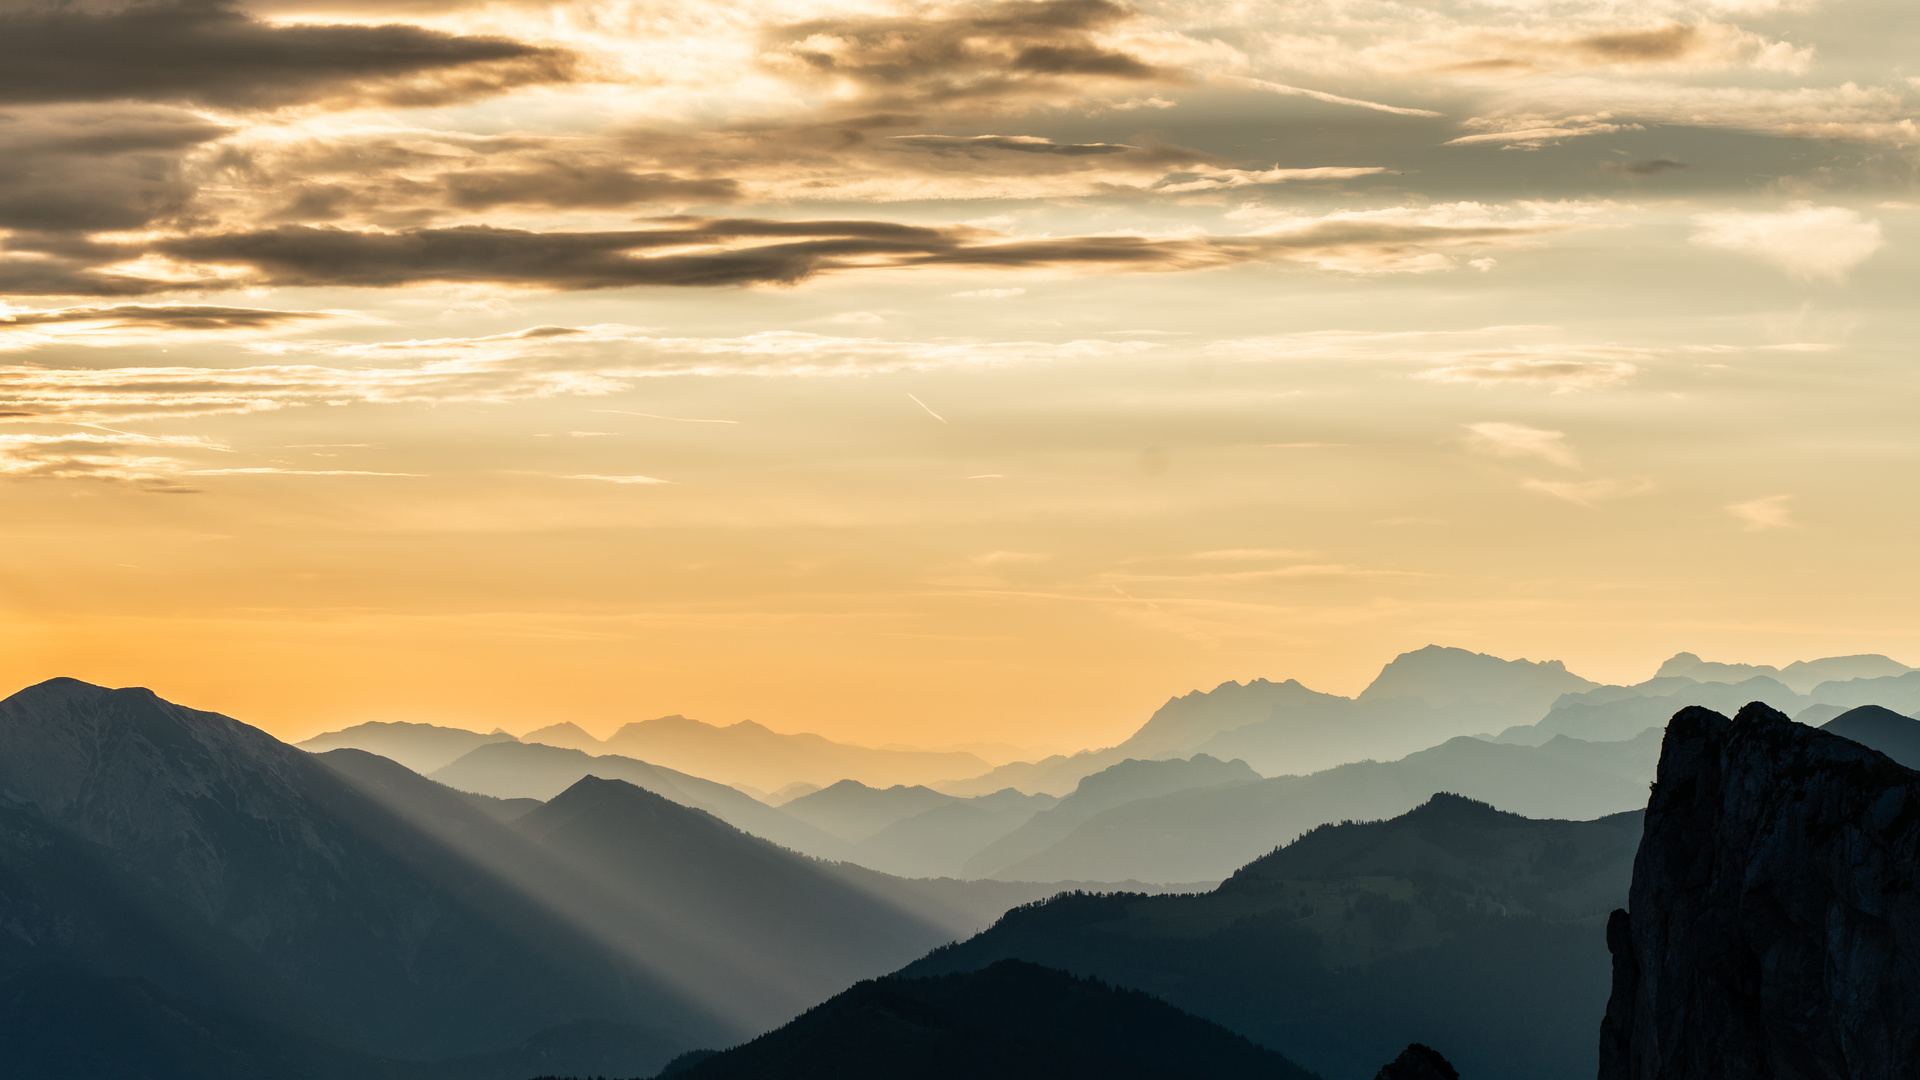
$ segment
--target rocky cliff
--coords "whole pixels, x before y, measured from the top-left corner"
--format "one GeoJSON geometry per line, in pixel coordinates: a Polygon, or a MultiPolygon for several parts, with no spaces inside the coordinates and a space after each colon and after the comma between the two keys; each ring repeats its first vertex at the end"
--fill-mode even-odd
{"type": "Polygon", "coordinates": [[[1700,707],[1681,710],[1668,726],[1625,912],[1614,912],[1606,934],[1614,960],[1614,985],[1601,1033],[1599,1080],[1735,1080],[1787,1078],[1874,1080],[1920,1074],[1920,775],[1855,742],[1799,724],[1756,702],[1731,719],[1700,707]]]}

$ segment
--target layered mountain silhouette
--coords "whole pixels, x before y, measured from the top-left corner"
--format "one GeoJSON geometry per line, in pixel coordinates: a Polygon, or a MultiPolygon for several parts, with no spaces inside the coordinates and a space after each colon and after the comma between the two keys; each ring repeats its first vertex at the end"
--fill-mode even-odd
{"type": "Polygon", "coordinates": [[[393,760],[418,773],[425,774],[448,764],[481,745],[517,741],[509,733],[497,729],[489,734],[421,723],[399,722],[368,722],[337,731],[324,733],[297,744],[302,749],[315,753],[344,748],[361,749],[393,760]]]}
{"type": "MultiPolygon", "coordinates": [[[[571,731],[565,744],[599,754],[613,754],[642,759],[670,769],[769,792],[798,781],[826,785],[848,778],[879,786],[923,784],[975,776],[989,769],[986,761],[968,752],[879,749],[832,741],[816,734],[781,734],[749,720],[719,727],[676,714],[624,725],[595,747],[583,745],[571,731]]],[[[552,728],[528,735],[527,741],[551,740],[552,728]]]]}
{"type": "MultiPolygon", "coordinates": [[[[1157,761],[1125,760],[1082,780],[1071,795],[970,856],[962,870],[969,876],[991,876],[1002,873],[1018,878],[1017,868],[1074,834],[1084,823],[1113,808],[1181,791],[1257,781],[1261,778],[1242,761],[1223,762],[1203,754],[1192,758],[1157,761]]],[[[1165,880],[1198,880],[1199,875],[1165,880]]]]}
{"type": "MultiPolygon", "coordinates": [[[[113,690],[60,678],[0,701],[0,1031],[32,1031],[43,1069],[10,1075],[61,1075],[60,1060],[108,1072],[129,1061],[172,1061],[178,1070],[127,1075],[425,1076],[456,1065],[463,1080],[519,1079],[538,1071],[648,1072],[687,1048],[731,1042],[771,1027],[856,980],[889,970],[986,920],[951,889],[818,862],[746,834],[709,815],[613,779],[586,779],[517,817],[362,750],[307,754],[227,717],[181,708],[140,689],[113,690]],[[86,1002],[50,1025],[48,1000],[86,1002]]],[[[1038,886],[947,883],[1008,905],[1042,894],[1038,886]]]]}
{"type": "MultiPolygon", "coordinates": [[[[1657,745],[1656,736],[1622,744],[1592,744],[1566,739],[1542,748],[1500,745],[1464,736],[1391,762],[1357,762],[1301,777],[1260,778],[1244,772],[1238,780],[1117,802],[1076,822],[1062,837],[1038,832],[1051,818],[1071,812],[1075,798],[1064,800],[970,862],[968,870],[1013,880],[1160,881],[1216,881],[1271,848],[1327,822],[1386,818],[1409,811],[1436,791],[1454,791],[1510,811],[1539,817],[1588,818],[1643,807],[1657,745]],[[1052,840],[1043,850],[1012,846],[1028,838],[1052,840]]],[[[1135,763],[1165,767],[1173,762],[1135,763]]]]}
{"type": "Polygon", "coordinates": [[[1771,677],[1799,694],[1811,693],[1820,683],[1897,677],[1911,671],[1909,667],[1880,654],[1860,654],[1794,662],[1781,669],[1766,665],[1731,664],[1705,661],[1692,652],[1682,652],[1664,662],[1656,672],[1655,677],[1686,677],[1701,682],[1738,683],[1757,676],[1771,677]]]}
{"type": "Polygon", "coordinates": [[[1065,796],[1082,779],[1129,758],[1189,757],[1198,751],[1223,760],[1242,759],[1263,775],[1302,774],[1365,758],[1400,756],[1455,736],[1494,731],[1537,720],[1558,697],[1598,685],[1567,671],[1559,661],[1507,660],[1462,649],[1432,646],[1397,656],[1356,699],[1321,693],[1293,681],[1226,682],[1212,690],[1171,698],[1127,741],[1108,749],[1002,766],[974,779],[937,785],[940,790],[959,795],[981,794],[1007,786],[1065,796]]]}
{"type": "Polygon", "coordinates": [[[918,978],[889,977],[858,984],[781,1028],[744,1045],[702,1059],[671,1074],[685,1080],[980,1080],[1318,1080],[1277,1053],[1148,995],[1016,960],[1003,960],[973,972],[918,978]]]}
{"type": "MultiPolygon", "coordinates": [[[[1702,707],[1682,710],[1669,723],[1633,876],[1628,911],[1615,911],[1608,927],[1614,980],[1600,1039],[1600,1080],[1698,1080],[1734,1077],[1910,1077],[1920,1059],[1920,893],[1920,774],[1846,738],[1799,724],[1762,703],[1751,703],[1732,719],[1702,707]]],[[[1876,725],[1887,717],[1869,713],[1855,722],[1876,725]]]]}
{"type": "Polygon", "coordinates": [[[984,934],[934,952],[903,971],[909,976],[973,971],[1012,957],[1146,991],[1254,1040],[1333,1080],[1366,1080],[1411,1042],[1443,1046],[1467,1077],[1587,1079],[1593,1068],[1593,1029],[1610,989],[1602,932],[1606,914],[1626,892],[1640,830],[1638,811],[1585,822],[1531,820],[1456,796],[1436,794],[1412,811],[1388,821],[1326,825],[1244,866],[1216,890],[1189,895],[1070,894],[1011,911],[984,934]]]}
{"type": "Polygon", "coordinates": [[[587,776],[624,780],[689,807],[704,811],[742,830],[816,857],[834,859],[846,857],[851,852],[847,842],[731,786],[613,753],[596,757],[584,751],[520,742],[483,745],[433,773],[431,779],[463,791],[507,799],[549,800],[587,776]]]}

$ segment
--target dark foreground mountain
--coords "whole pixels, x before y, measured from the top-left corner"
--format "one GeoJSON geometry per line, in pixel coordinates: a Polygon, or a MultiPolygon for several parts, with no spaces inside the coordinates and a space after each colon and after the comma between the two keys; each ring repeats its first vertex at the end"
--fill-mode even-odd
{"type": "Polygon", "coordinates": [[[0,1073],[12,1077],[419,1077],[457,1066],[459,1080],[516,1080],[540,1072],[643,1073],[692,1047],[735,1041],[772,1027],[858,979],[893,969],[952,936],[956,911],[925,886],[824,865],[740,832],[708,815],[616,781],[587,781],[518,818],[358,749],[309,755],[228,717],[186,709],[142,691],[53,679],[0,703],[0,1031],[35,1035],[0,1041],[0,1073]],[[31,1070],[17,1054],[43,1052],[31,1070]]]}
{"type": "Polygon", "coordinates": [[[1821,729],[1879,751],[1907,768],[1920,768],[1920,720],[1876,705],[1865,705],[1848,710],[1821,725],[1821,729]]]}
{"type": "Polygon", "coordinates": [[[1249,864],[1211,893],[1182,895],[1071,894],[1011,911],[985,934],[936,951],[902,971],[909,976],[978,970],[1000,959],[1018,958],[1156,994],[1335,1080],[1367,1080],[1412,1041],[1442,1047],[1472,1080],[1588,1080],[1592,1074],[1592,1032],[1608,998],[1609,968],[1603,931],[1606,914],[1625,895],[1640,828],[1638,810],[1587,822],[1528,819],[1456,796],[1440,795],[1393,820],[1323,826],[1249,864]]]}
{"type": "Polygon", "coordinates": [[[860,983],[774,1032],[671,1074],[678,1080],[979,1080],[1314,1080],[1313,1075],[1276,1053],[1148,995],[1015,960],[1002,960],[975,972],[920,978],[891,977],[860,983]]]}
{"type": "Polygon", "coordinates": [[[1669,723],[1633,876],[1629,913],[1616,911],[1607,930],[1615,974],[1600,1043],[1600,1080],[1738,1080],[1795,1077],[1875,1080],[1914,1076],[1920,1060],[1920,774],[1863,745],[1800,724],[1758,702],[1731,719],[1700,707],[1682,710],[1669,723]]]}

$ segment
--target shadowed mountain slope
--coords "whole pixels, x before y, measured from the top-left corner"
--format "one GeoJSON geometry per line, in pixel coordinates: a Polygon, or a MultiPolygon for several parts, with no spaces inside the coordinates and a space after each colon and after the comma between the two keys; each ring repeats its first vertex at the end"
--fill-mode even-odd
{"type": "Polygon", "coordinates": [[[1495,1080],[1587,1080],[1592,1070],[1592,1031],[1607,998],[1608,974],[1601,928],[1607,911],[1625,892],[1640,825],[1637,811],[1586,822],[1530,820],[1457,797],[1441,795],[1391,821],[1324,826],[1251,863],[1209,894],[1153,896],[1072,894],[1011,911],[986,933],[918,960],[903,975],[972,971],[1010,956],[1144,990],[1259,1042],[1334,1080],[1366,1080],[1411,1041],[1443,1046],[1465,1076],[1495,1080]]]}
{"type": "Polygon", "coordinates": [[[1614,961],[1613,987],[1600,1038],[1600,1080],[1694,1080],[1777,1077],[1891,1078],[1912,1076],[1920,1057],[1920,895],[1920,774],[1863,745],[1794,722],[1766,705],[1752,702],[1733,719],[1699,707],[1681,711],[1669,724],[1633,873],[1629,911],[1614,911],[1607,934],[1614,961]]]}
{"type": "Polygon", "coordinates": [[[907,877],[937,877],[962,875],[966,861],[991,844],[1026,824],[1038,813],[1056,806],[1061,800],[1049,795],[1027,795],[1010,788],[994,793],[949,803],[893,823],[856,844],[852,858],[866,866],[907,877]]]}
{"type": "Polygon", "coordinates": [[[1868,705],[1849,710],[1820,725],[1820,729],[1877,750],[1907,768],[1920,768],[1920,720],[1878,706],[1868,705]]]}
{"type": "Polygon", "coordinates": [[[809,859],[623,781],[586,779],[524,815],[429,780],[383,757],[348,748],[311,756],[229,718],[174,706],[141,689],[114,690],[58,679],[0,701],[0,988],[0,1030],[32,1030],[41,1065],[24,1077],[121,1072],[167,1080],[231,1075],[509,1080],[556,1069],[630,1075],[657,1068],[675,1053],[761,1032],[859,979],[890,970],[1049,887],[998,883],[912,882],[809,859]],[[46,998],[90,1002],[48,1028],[46,998]]]}
{"type": "Polygon", "coordinates": [[[295,745],[314,754],[342,748],[362,749],[400,763],[413,771],[425,774],[448,764],[480,745],[517,741],[503,730],[487,734],[420,723],[396,722],[368,722],[334,732],[324,733],[295,745]]]}
{"type": "MultiPolygon", "coordinates": [[[[1072,834],[1087,821],[1113,808],[1183,790],[1257,781],[1259,776],[1242,761],[1221,761],[1206,755],[1197,755],[1187,760],[1126,760],[1081,780],[1072,794],[968,858],[963,869],[968,876],[1000,876],[1018,880],[1020,875],[1000,873],[1052,847],[1072,834]]],[[[1150,878],[1145,880],[1196,880],[1201,875],[1176,878],[1150,878]]],[[[1120,880],[1095,877],[1082,880],[1120,880]]]]}
{"type": "Polygon", "coordinates": [[[551,799],[589,775],[626,781],[686,806],[703,810],[744,831],[801,852],[823,858],[844,858],[850,851],[848,843],[730,786],[635,759],[611,754],[596,757],[582,751],[530,743],[502,743],[483,746],[430,775],[433,780],[460,790],[502,798],[551,799]]]}
{"type": "Polygon", "coordinates": [[[1046,849],[999,867],[995,875],[1012,880],[1195,881],[1222,878],[1247,861],[1315,827],[1331,821],[1377,819],[1405,813],[1436,791],[1454,791],[1516,813],[1541,817],[1589,818],[1644,806],[1647,780],[1620,772],[1626,756],[1617,748],[1567,741],[1551,749],[1503,745],[1462,737],[1392,762],[1358,762],[1302,777],[1276,777],[1188,790],[1127,802],[1091,816],[1046,849]]]}
{"type": "Polygon", "coordinates": [[[840,781],[782,804],[778,809],[798,819],[850,843],[856,843],[901,820],[960,800],[923,786],[894,785],[888,788],[875,788],[851,779],[840,781]]]}
{"type": "MultiPolygon", "coordinates": [[[[620,957],[309,755],[224,716],[181,708],[140,689],[110,690],[63,678],[31,687],[0,703],[0,815],[10,825],[0,860],[9,876],[31,887],[0,894],[0,959],[12,972],[51,966],[109,978],[138,977],[199,1006],[293,1030],[307,1038],[382,1057],[439,1058],[505,1051],[544,1030],[586,1019],[628,1024],[630,1059],[639,1063],[734,1027],[646,967],[620,957]]],[[[503,832],[504,827],[448,790],[448,809],[469,830],[503,832]]]]}
{"type": "Polygon", "coordinates": [[[1310,1080],[1317,1079],[1280,1055],[1152,997],[1014,960],[1003,960],[976,972],[921,978],[892,977],[862,983],[769,1034],[672,1074],[691,1080],[980,1080],[1310,1080]]]}

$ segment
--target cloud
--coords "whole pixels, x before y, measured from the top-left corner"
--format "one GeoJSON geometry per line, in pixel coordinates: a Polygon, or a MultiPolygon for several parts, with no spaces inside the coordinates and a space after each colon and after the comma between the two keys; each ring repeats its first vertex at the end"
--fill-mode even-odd
{"type": "Polygon", "coordinates": [[[0,295],[130,295],[187,289],[268,285],[388,287],[427,283],[486,284],[550,290],[583,290],[645,286],[706,287],[797,284],[819,275],[916,267],[1138,271],[1193,270],[1264,261],[1293,262],[1349,273],[1427,272],[1452,268],[1455,252],[1535,246],[1545,237],[1584,226],[1535,214],[1518,219],[1475,203],[1310,215],[1243,210],[1228,217],[1256,225],[1255,232],[1223,235],[1109,235],[1020,238],[969,225],[921,226],[881,221],[658,218],[650,228],[593,232],[545,232],[484,226],[382,230],[287,225],[257,230],[183,235],[108,245],[74,243],[66,260],[0,258],[0,295]]]}
{"type": "Polygon", "coordinates": [[[0,308],[0,351],[38,348],[50,344],[109,346],[162,342],[177,343],[214,338],[258,335],[299,328],[310,323],[347,318],[342,313],[200,305],[127,305],[81,306],[36,310],[0,308]]]}
{"type": "Polygon", "coordinates": [[[187,154],[234,129],[186,110],[124,103],[105,105],[58,105],[8,109],[0,115],[0,227],[37,233],[133,229],[181,213],[191,201],[196,188],[183,169],[187,154]]]}
{"type": "Polygon", "coordinates": [[[1651,355],[1650,350],[1609,349],[1563,350],[1544,348],[1537,350],[1506,350],[1457,354],[1440,365],[1413,375],[1420,380],[1445,383],[1467,383],[1485,386],[1506,385],[1548,386],[1558,390],[1594,389],[1623,381],[1638,373],[1638,365],[1621,357],[1643,358],[1651,355]]]}
{"type": "Polygon", "coordinates": [[[931,344],[774,332],[731,338],[663,338],[630,326],[602,325],[587,327],[540,327],[505,335],[376,343],[268,342],[247,346],[260,354],[349,361],[353,366],[290,362],[238,368],[177,367],[75,368],[0,365],[0,412],[16,419],[104,422],[144,417],[240,414],[319,405],[513,401],[566,395],[599,396],[622,391],[643,378],[676,375],[838,376],[965,365],[1020,363],[1075,357],[1120,355],[1152,348],[1144,343],[1091,341],[931,344]]]}
{"type": "Polygon", "coordinates": [[[672,481],[641,475],[608,475],[580,474],[563,477],[567,479],[597,481],[623,485],[653,485],[672,484],[672,481]]]}
{"type": "Polygon", "coordinates": [[[1825,279],[1839,284],[1849,271],[1885,245],[1880,223],[1847,208],[1800,203],[1781,213],[1726,212],[1695,215],[1691,243],[1756,258],[1802,280],[1825,279]]]}
{"type": "Polygon", "coordinates": [[[1463,126],[1480,129],[1480,133],[1451,139],[1444,145],[1455,146],[1496,143],[1515,148],[1534,148],[1572,138],[1618,132],[1631,125],[1610,122],[1607,114],[1563,117],[1555,119],[1536,114],[1522,114],[1487,118],[1477,117],[1465,121],[1463,126]]]}
{"type": "Polygon", "coordinates": [[[950,295],[956,298],[991,299],[1006,299],[1025,295],[1026,289],[1019,287],[999,288],[972,290],[957,292],[950,295]]]}
{"type": "Polygon", "coordinates": [[[1568,468],[1578,468],[1578,456],[1567,442],[1565,433],[1502,422],[1482,422],[1465,425],[1470,433],[1466,440],[1466,448],[1476,453],[1500,458],[1534,457],[1568,468]]]}
{"type": "Polygon", "coordinates": [[[503,205],[537,205],[564,209],[615,208],[648,203],[668,203],[701,205],[739,201],[742,195],[737,181],[723,178],[686,178],[663,173],[637,173],[617,166],[580,164],[552,159],[533,169],[472,169],[447,175],[443,180],[450,206],[464,210],[486,209],[503,205]]]}
{"type": "Polygon", "coordinates": [[[452,103],[516,87],[562,82],[576,77],[578,64],[572,53],[495,37],[461,36],[409,25],[277,24],[254,19],[228,0],[154,0],[94,5],[45,0],[15,0],[0,17],[0,104],[132,100],[191,103],[230,109],[269,109],[311,103],[414,106],[452,103]]]}
{"type": "Polygon", "coordinates": [[[1116,143],[1057,143],[1050,139],[1034,136],[984,135],[968,136],[921,135],[891,136],[894,143],[928,149],[940,153],[961,153],[976,154],[983,151],[996,151],[1076,157],[1109,155],[1139,150],[1134,146],[1116,143]]]}
{"type": "Polygon", "coordinates": [[[191,493],[198,490],[178,479],[185,466],[178,457],[154,453],[158,449],[177,451],[187,449],[222,451],[226,448],[201,439],[179,437],[165,438],[105,430],[96,432],[68,433],[56,435],[0,432],[0,479],[17,481],[40,480],[83,480],[115,484],[156,493],[191,493]]]}
{"type": "Polygon", "coordinates": [[[1110,0],[1006,0],[998,3],[953,6],[941,13],[909,18],[865,17],[823,19],[780,27],[767,34],[761,58],[766,67],[784,77],[833,89],[838,97],[867,107],[916,108],[960,102],[979,104],[1039,95],[1054,97],[1119,85],[1181,81],[1182,74],[1105,40],[1105,33],[1136,17],[1134,11],[1110,0]]]}
{"type": "Polygon", "coordinates": [[[1416,47],[1432,63],[1447,73],[1506,77],[1543,72],[1596,69],[1663,69],[1681,71],[1705,71],[1741,67],[1788,73],[1804,72],[1812,62],[1814,50],[1767,38],[1727,23],[1668,21],[1647,24],[1593,28],[1571,33],[1552,27],[1475,28],[1416,47]]]}
{"type": "Polygon", "coordinates": [[[1624,164],[1608,164],[1602,167],[1609,171],[1632,176],[1646,177],[1689,168],[1689,164],[1668,159],[1653,159],[1624,164]]]}
{"type": "Polygon", "coordinates": [[[1799,524],[1793,520],[1787,504],[1791,495],[1774,495],[1726,505],[1723,509],[1741,522],[1743,531],[1753,532],[1795,528],[1799,524]]]}
{"type": "Polygon", "coordinates": [[[1551,481],[1530,479],[1522,482],[1522,488],[1539,492],[1583,506],[1591,506],[1600,502],[1633,496],[1651,490],[1654,486],[1650,480],[1624,481],[1605,479],[1597,479],[1585,481],[1551,481]]]}

